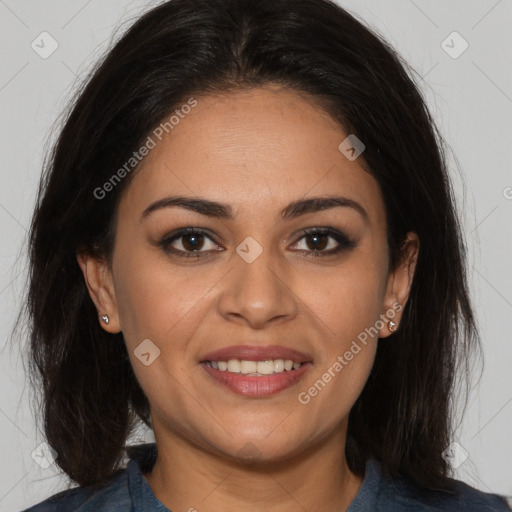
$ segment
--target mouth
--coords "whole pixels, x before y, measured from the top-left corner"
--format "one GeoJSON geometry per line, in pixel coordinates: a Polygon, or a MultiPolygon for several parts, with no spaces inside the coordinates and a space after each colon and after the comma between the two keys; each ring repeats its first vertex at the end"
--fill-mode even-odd
{"type": "Polygon", "coordinates": [[[277,346],[269,346],[265,347],[244,345],[226,348],[206,355],[200,362],[206,373],[224,388],[241,395],[255,398],[272,396],[297,384],[312,365],[312,360],[306,355],[295,350],[277,346]]]}

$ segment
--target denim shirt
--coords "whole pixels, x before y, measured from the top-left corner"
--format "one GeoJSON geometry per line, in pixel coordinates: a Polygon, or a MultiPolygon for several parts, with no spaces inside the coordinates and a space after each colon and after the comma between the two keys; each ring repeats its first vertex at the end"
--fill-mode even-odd
{"type": "MultiPolygon", "coordinates": [[[[511,511],[504,498],[497,495],[484,493],[471,487],[460,481],[454,481],[458,494],[443,494],[418,488],[415,484],[407,481],[402,477],[391,480],[385,478],[381,472],[379,463],[374,460],[368,460],[366,467],[365,476],[358,492],[346,512],[401,512],[408,511],[421,512],[426,511],[505,512],[511,511]]],[[[63,491],[28,509],[23,512],[171,512],[155,496],[143,474],[150,472],[156,459],[157,453],[155,442],[128,448],[129,462],[126,469],[119,470],[106,486],[101,488],[79,487],[63,491]]],[[[190,510],[195,510],[192,502],[190,510]]]]}

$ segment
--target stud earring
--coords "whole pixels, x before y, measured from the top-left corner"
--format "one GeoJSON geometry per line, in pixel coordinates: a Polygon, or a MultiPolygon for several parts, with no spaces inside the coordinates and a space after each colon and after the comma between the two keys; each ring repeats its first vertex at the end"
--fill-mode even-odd
{"type": "Polygon", "coordinates": [[[389,331],[394,332],[396,331],[397,325],[394,321],[390,320],[388,323],[388,327],[389,331]]]}
{"type": "Polygon", "coordinates": [[[109,322],[109,316],[107,315],[103,315],[102,317],[101,315],[101,320],[106,324],[110,323],[109,322]]]}

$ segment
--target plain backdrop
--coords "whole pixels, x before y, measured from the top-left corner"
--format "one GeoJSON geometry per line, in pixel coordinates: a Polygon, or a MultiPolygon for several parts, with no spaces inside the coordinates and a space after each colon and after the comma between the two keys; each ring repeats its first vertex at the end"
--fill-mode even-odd
{"type": "MultiPolygon", "coordinates": [[[[434,0],[354,1],[344,0],[339,3],[381,33],[414,68],[435,119],[451,149],[450,165],[469,251],[469,273],[472,295],[482,337],[484,360],[482,377],[470,396],[466,414],[457,431],[457,442],[467,457],[456,471],[456,477],[482,490],[512,496],[512,341],[510,324],[512,317],[512,273],[510,268],[512,248],[512,176],[510,154],[512,139],[512,2],[508,0],[434,0]]],[[[26,274],[25,242],[49,132],[79,82],[114,38],[118,38],[139,14],[159,2],[127,0],[0,0],[0,30],[1,58],[0,75],[1,143],[0,158],[0,335],[3,343],[0,353],[0,511],[18,511],[65,488],[67,482],[54,464],[43,470],[31,456],[44,439],[36,429],[22,357],[25,339],[17,339],[11,349],[8,341],[21,300],[26,274]],[[31,47],[42,37],[47,38],[46,50],[51,49],[52,40],[40,33],[47,32],[59,47],[45,59],[31,47]]],[[[151,433],[141,431],[140,435],[151,441],[151,433]]]]}

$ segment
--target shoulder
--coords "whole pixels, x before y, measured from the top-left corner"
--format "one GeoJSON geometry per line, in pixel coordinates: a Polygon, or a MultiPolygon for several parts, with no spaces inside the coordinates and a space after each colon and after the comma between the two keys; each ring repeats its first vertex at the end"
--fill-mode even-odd
{"type": "Polygon", "coordinates": [[[130,495],[127,469],[123,469],[118,471],[115,477],[102,487],[78,487],[71,489],[65,490],[54,495],[44,501],[25,510],[24,512],[67,512],[72,510],[78,512],[112,512],[119,511],[128,512],[132,510],[132,500],[130,495]]]}
{"type": "Polygon", "coordinates": [[[127,446],[126,451],[129,460],[125,469],[118,469],[113,478],[103,486],[85,487],[78,487],[66,490],[54,495],[42,502],[27,509],[23,512],[82,512],[132,512],[134,508],[134,500],[141,499],[139,495],[144,484],[143,473],[150,471],[157,458],[157,449],[155,443],[145,443],[143,444],[127,446]]]}
{"type": "Polygon", "coordinates": [[[378,503],[387,503],[389,507],[378,508],[379,511],[385,512],[389,510],[395,512],[402,512],[413,510],[420,512],[437,511],[489,512],[512,512],[504,498],[498,495],[483,492],[472,487],[461,481],[450,479],[453,491],[449,492],[424,489],[408,479],[401,477],[393,480],[383,480],[383,484],[380,489],[378,503]]]}

